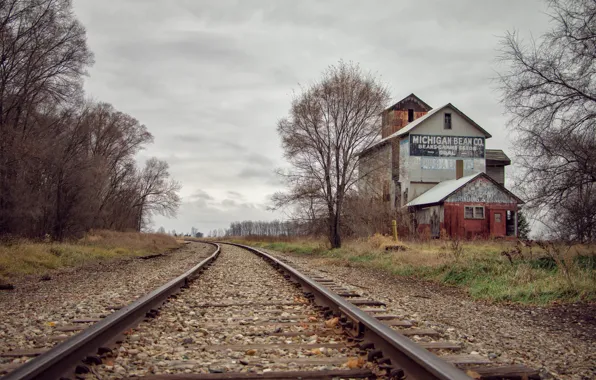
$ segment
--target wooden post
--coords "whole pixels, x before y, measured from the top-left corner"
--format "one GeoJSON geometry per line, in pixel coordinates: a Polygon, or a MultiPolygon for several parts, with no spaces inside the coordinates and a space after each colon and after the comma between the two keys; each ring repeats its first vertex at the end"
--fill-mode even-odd
{"type": "Polygon", "coordinates": [[[392,224],[393,240],[396,241],[398,240],[397,229],[397,224],[396,220],[392,220],[392,224]]]}

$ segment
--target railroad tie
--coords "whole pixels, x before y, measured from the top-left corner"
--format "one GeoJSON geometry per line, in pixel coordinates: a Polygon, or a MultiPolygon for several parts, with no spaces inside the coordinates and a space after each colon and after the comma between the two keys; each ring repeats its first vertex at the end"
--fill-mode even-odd
{"type": "Polygon", "coordinates": [[[84,330],[88,327],[80,324],[78,325],[70,325],[60,326],[55,328],[55,331],[65,332],[69,332],[80,331],[84,330]]]}
{"type": "Polygon", "coordinates": [[[455,342],[446,342],[439,341],[435,342],[418,342],[419,345],[429,350],[434,350],[432,349],[440,350],[438,349],[445,350],[458,350],[462,348],[462,344],[455,342]]]}
{"type": "Polygon", "coordinates": [[[20,357],[33,357],[38,356],[48,351],[48,349],[46,348],[39,348],[35,349],[31,349],[17,350],[8,351],[0,353],[0,357],[11,357],[15,358],[20,357]]]}
{"type": "Polygon", "coordinates": [[[369,369],[354,369],[352,370],[332,370],[310,371],[287,371],[259,373],[237,372],[198,374],[168,375],[154,375],[138,377],[124,378],[128,380],[224,380],[256,380],[260,379],[279,380],[293,380],[297,379],[310,380],[330,380],[340,378],[350,379],[373,378],[375,374],[369,369]]]}
{"type": "Polygon", "coordinates": [[[350,299],[349,302],[355,305],[374,306],[386,306],[386,304],[382,302],[374,300],[364,299],[350,299]]]}
{"type": "Polygon", "coordinates": [[[538,371],[522,365],[511,365],[509,366],[495,366],[471,367],[467,369],[467,373],[472,377],[485,380],[499,380],[504,378],[511,379],[520,379],[537,380],[541,378],[538,371]]]}
{"type": "Polygon", "coordinates": [[[441,359],[453,364],[458,365],[484,364],[489,364],[492,362],[487,358],[483,357],[479,355],[463,354],[465,355],[444,355],[440,356],[441,359]]]}
{"type": "Polygon", "coordinates": [[[396,330],[396,331],[405,336],[412,336],[416,335],[423,336],[433,336],[440,335],[437,331],[430,329],[416,329],[412,328],[414,329],[404,329],[396,330]]]}
{"type": "Polygon", "coordinates": [[[236,351],[242,351],[244,352],[251,349],[259,350],[276,349],[286,349],[290,350],[295,349],[306,349],[329,348],[337,349],[346,348],[346,344],[342,343],[282,343],[280,344],[240,344],[236,345],[232,344],[224,345],[212,345],[205,348],[206,351],[223,351],[229,349],[236,351]]]}
{"type": "Polygon", "coordinates": [[[98,322],[102,320],[101,318],[83,318],[79,319],[75,319],[71,322],[74,323],[94,323],[98,322]]]}

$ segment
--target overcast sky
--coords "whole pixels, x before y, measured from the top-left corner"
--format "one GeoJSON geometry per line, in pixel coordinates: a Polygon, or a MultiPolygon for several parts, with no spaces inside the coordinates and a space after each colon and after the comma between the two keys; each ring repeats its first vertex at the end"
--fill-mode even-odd
{"type": "Polygon", "coordinates": [[[377,73],[397,100],[413,92],[431,106],[452,103],[493,135],[487,142],[488,148],[501,148],[510,154],[505,115],[493,79],[496,75],[499,38],[508,30],[517,30],[524,35],[540,36],[549,26],[544,3],[537,0],[423,0],[361,1],[211,0],[74,0],[75,13],[87,29],[88,42],[96,61],[85,84],[88,95],[95,99],[111,103],[118,109],[139,119],[155,137],[155,142],[139,156],[140,161],[153,156],[169,161],[172,176],[182,184],[183,204],[176,219],[155,218],[154,226],[187,233],[193,225],[203,232],[228,226],[231,221],[247,219],[272,219],[284,215],[266,210],[270,195],[282,188],[272,170],[284,164],[275,122],[289,111],[292,90],[317,78],[325,67],[341,59],[360,63],[363,68],[377,73]]]}

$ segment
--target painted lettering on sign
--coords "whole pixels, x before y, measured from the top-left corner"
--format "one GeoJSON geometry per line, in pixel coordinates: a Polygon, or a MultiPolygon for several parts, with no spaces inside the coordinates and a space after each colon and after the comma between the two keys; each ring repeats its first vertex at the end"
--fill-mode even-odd
{"type": "Polygon", "coordinates": [[[484,158],[485,148],[485,137],[449,136],[425,135],[416,135],[412,134],[410,137],[410,156],[417,156],[442,157],[484,158]]]}
{"type": "MultiPolygon", "coordinates": [[[[455,170],[456,160],[451,158],[435,158],[423,157],[421,160],[421,168],[431,170],[455,170]]],[[[474,170],[474,159],[464,159],[464,170],[474,170]]]]}

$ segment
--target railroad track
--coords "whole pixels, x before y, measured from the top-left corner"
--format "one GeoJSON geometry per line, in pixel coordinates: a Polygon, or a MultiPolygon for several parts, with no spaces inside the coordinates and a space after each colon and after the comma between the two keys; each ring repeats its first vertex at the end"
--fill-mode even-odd
{"type": "Polygon", "coordinates": [[[142,378],[149,380],[174,379],[319,379],[346,378],[470,379],[465,371],[479,378],[535,378],[535,372],[523,367],[496,368],[468,355],[451,355],[440,358],[430,351],[445,353],[455,349],[456,344],[432,339],[416,343],[410,338],[433,335],[432,331],[414,328],[411,322],[386,313],[382,302],[364,298],[358,293],[335,285],[333,280],[319,273],[312,273],[310,279],[288,264],[265,253],[248,247],[225,245],[221,252],[218,244],[214,253],[185,274],[98,322],[5,376],[4,380],[49,379],[64,377],[89,379],[142,378]]]}

